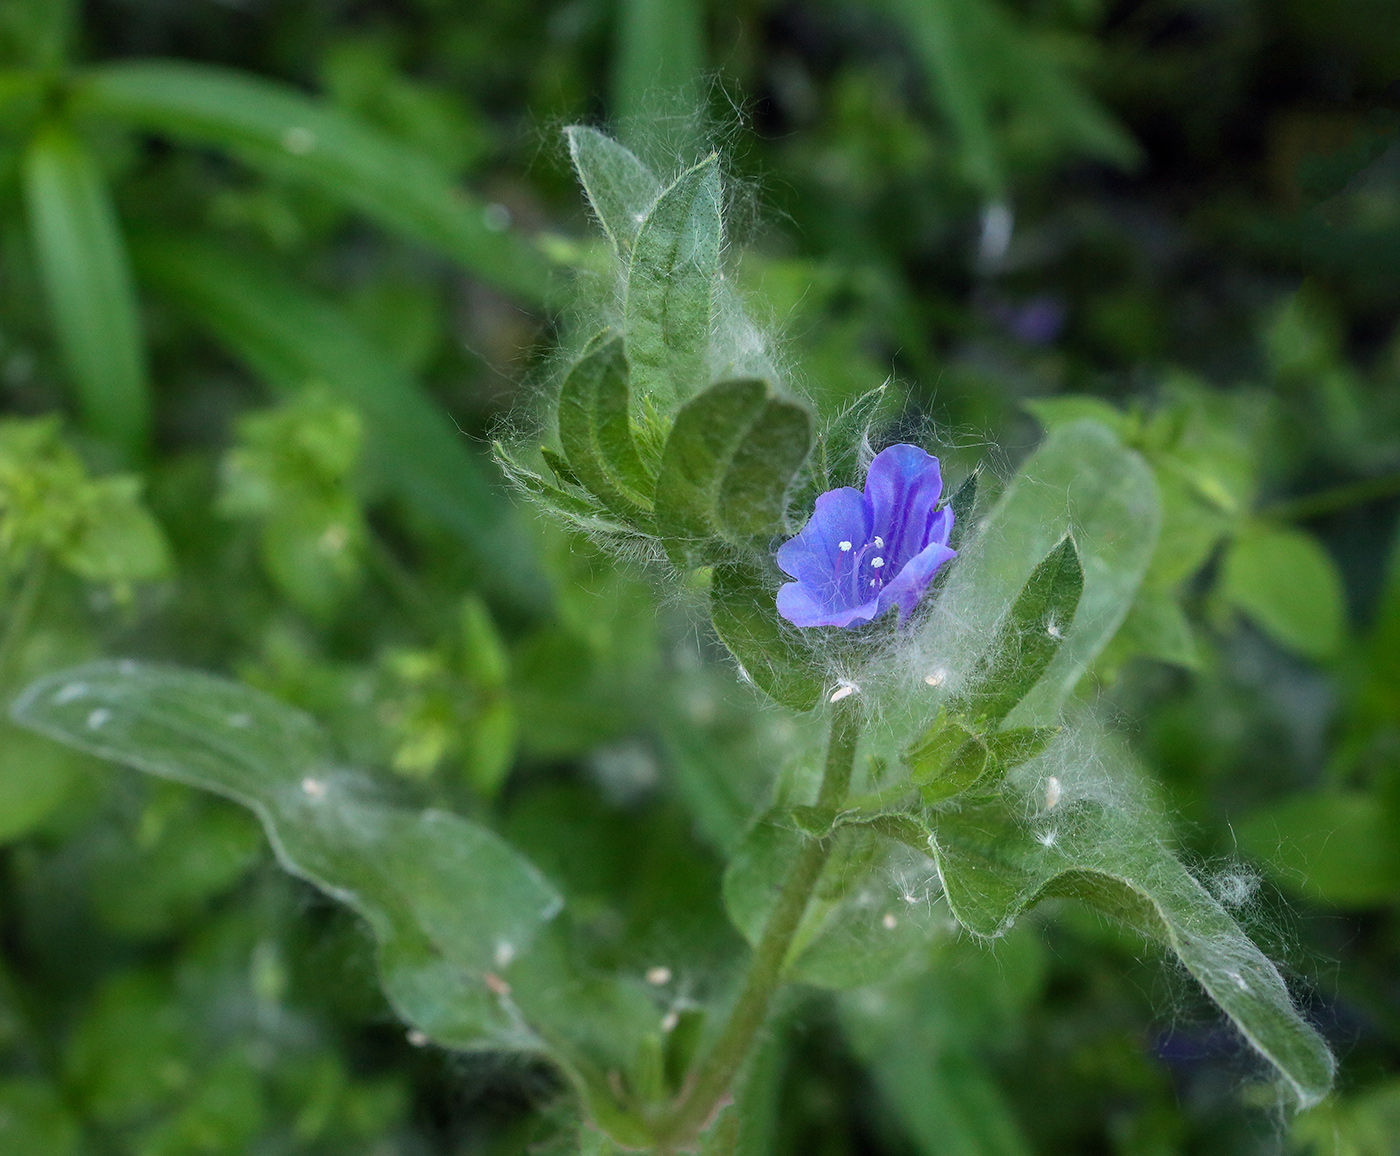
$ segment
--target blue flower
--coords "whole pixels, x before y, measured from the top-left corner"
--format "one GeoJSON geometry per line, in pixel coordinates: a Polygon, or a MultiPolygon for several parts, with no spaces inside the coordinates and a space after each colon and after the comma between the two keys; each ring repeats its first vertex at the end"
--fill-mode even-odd
{"type": "Polygon", "coordinates": [[[866,624],[897,605],[901,624],[907,618],[939,568],[956,554],[947,544],[954,520],[951,508],[937,509],[942,483],[938,459],[913,445],[898,444],[881,451],[870,464],[863,493],[848,486],[829,491],[816,498],[814,514],[800,533],[780,547],[775,558],[780,568],[795,581],[783,585],[777,594],[777,609],[784,618],[800,627],[829,626],[851,628],[866,624]]]}

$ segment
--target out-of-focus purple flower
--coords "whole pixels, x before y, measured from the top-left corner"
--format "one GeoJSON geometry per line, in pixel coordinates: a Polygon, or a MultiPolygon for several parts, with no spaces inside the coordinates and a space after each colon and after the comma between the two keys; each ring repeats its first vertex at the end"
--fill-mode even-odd
{"type": "Polygon", "coordinates": [[[1067,309],[1062,299],[1051,295],[1039,295],[1019,304],[998,302],[991,306],[991,316],[1013,336],[1025,344],[1039,346],[1051,344],[1059,335],[1067,318],[1067,309]]]}
{"type": "Polygon", "coordinates": [[[953,522],[952,508],[936,509],[943,488],[938,460],[914,445],[900,444],[884,449],[871,463],[862,492],[848,486],[829,491],[816,498],[815,512],[801,532],[777,550],[776,562],[794,581],[783,585],[776,596],[779,614],[799,627],[828,626],[852,628],[865,624],[897,605],[901,623],[911,613],[939,567],[956,555],[947,545],[953,522]]]}

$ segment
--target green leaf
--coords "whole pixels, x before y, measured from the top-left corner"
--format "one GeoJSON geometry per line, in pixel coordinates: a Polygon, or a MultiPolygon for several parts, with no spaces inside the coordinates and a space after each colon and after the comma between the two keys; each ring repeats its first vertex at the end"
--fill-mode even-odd
{"type": "Polygon", "coordinates": [[[1085,395],[1063,395],[1054,397],[1034,399],[1024,402],[1023,406],[1048,433],[1078,421],[1092,420],[1112,430],[1121,439],[1128,441],[1133,435],[1136,422],[1117,407],[1101,398],[1085,395]]]}
{"type": "MultiPolygon", "coordinates": [[[[837,841],[794,939],[786,967],[790,979],[839,990],[876,983],[922,961],[930,943],[947,930],[947,921],[931,902],[938,886],[926,843],[920,851],[861,823],[839,827],[831,837],[837,841]]],[[[808,836],[779,814],[769,814],[750,830],[730,861],[724,880],[724,897],[731,919],[752,945],[758,941],[786,874],[808,836]]]]}
{"type": "Polygon", "coordinates": [[[777,614],[775,589],[751,566],[742,563],[716,565],[711,579],[710,606],[713,624],[721,640],[735,658],[745,675],[774,701],[798,711],[810,711],[819,701],[823,691],[822,667],[777,614]]]}
{"type": "Polygon", "coordinates": [[[115,444],[130,458],[140,457],[150,433],[150,394],[144,342],[128,256],[104,175],[84,143],[66,126],[52,121],[38,131],[24,155],[25,193],[37,257],[63,358],[78,390],[84,423],[90,432],[115,444]]]}
{"type": "Polygon", "coordinates": [[[1299,794],[1253,814],[1242,824],[1233,825],[1244,851],[1265,866],[1271,878],[1283,888],[1327,904],[1345,908],[1365,908],[1393,902],[1400,894],[1400,858],[1395,839],[1395,819],[1378,797],[1364,792],[1299,794]]]}
{"type": "Polygon", "coordinates": [[[565,131],[574,166],[594,211],[620,258],[627,260],[639,229],[662,190],[661,181],[628,149],[604,134],[586,126],[569,126],[565,131]]]}
{"type": "Polygon", "coordinates": [[[1170,948],[1251,1043],[1277,1069],[1302,1108],[1318,1102],[1330,1088],[1335,1064],[1323,1040],[1296,1012],[1280,975],[1209,892],[1182,866],[1144,816],[1109,809],[1093,798],[1062,802],[1028,813],[1023,800],[1004,798],[934,816],[934,847],[947,901],[958,921],[978,936],[1003,935],[1026,909],[1052,895],[1079,899],[1170,948]]]}
{"type": "Polygon", "coordinates": [[[706,364],[719,279],[722,236],[720,176],[717,157],[712,156],[684,174],[660,195],[641,225],[631,252],[624,303],[627,355],[632,371],[632,385],[637,397],[664,408],[690,397],[707,383],[706,364]]]}
{"type": "Polygon", "coordinates": [[[1200,661],[1192,628],[1176,594],[1144,586],[1119,631],[1101,658],[1101,665],[1111,675],[1125,660],[1139,656],[1193,670],[1199,667],[1200,661]]]}
{"type": "Polygon", "coordinates": [[[933,726],[904,753],[904,760],[911,770],[911,781],[923,789],[925,801],[935,803],[951,798],[972,786],[988,767],[988,747],[979,737],[958,719],[940,716],[933,726]]]}
{"type": "Polygon", "coordinates": [[[813,421],[807,408],[776,393],[767,381],[745,378],[715,384],[681,408],[664,449],[655,494],[656,523],[672,562],[685,569],[714,558],[716,537],[738,546],[779,531],[788,488],[810,451],[813,421]]]}
{"type": "Polygon", "coordinates": [[[455,533],[474,555],[483,586],[500,600],[527,608],[543,603],[548,595],[527,539],[507,504],[491,489],[460,432],[414,381],[332,305],[307,293],[284,275],[201,242],[166,239],[145,242],[136,251],[142,272],[193,314],[270,386],[285,395],[299,394],[308,384],[320,384],[360,411],[369,435],[371,456],[390,483],[412,507],[455,533]]]}
{"type": "Polygon", "coordinates": [[[381,977],[390,1002],[405,1020],[448,1047],[537,1047],[512,1014],[491,976],[526,954],[539,931],[558,911],[561,900],[536,869],[489,830],[442,811],[406,812],[367,799],[351,774],[335,767],[325,736],[307,716],[242,685],[186,670],[126,662],[101,662],[50,676],[30,686],[13,707],[15,721],[83,751],[228,797],[258,814],[282,866],[355,909],[369,924],[379,944],[381,977]]]}
{"type": "Polygon", "coordinates": [[[957,695],[955,708],[989,724],[998,724],[1021,702],[1045,673],[1056,656],[1073,621],[1083,591],[1084,575],[1073,539],[1067,536],[1034,570],[964,686],[957,695]]]}
{"type": "Polygon", "coordinates": [[[1340,576],[1330,556],[1313,537],[1297,529],[1253,523],[1236,536],[1225,558],[1220,581],[1220,594],[1280,644],[1309,658],[1320,660],[1336,655],[1345,633],[1345,602],[1340,576]]]}
{"type": "Polygon", "coordinates": [[[42,822],[66,799],[79,775],[80,763],[72,754],[6,723],[0,723],[0,845],[20,837],[42,822]]]}
{"type": "Polygon", "coordinates": [[[0,1150],[9,1153],[42,1153],[46,1156],[78,1156],[83,1150],[81,1128],[57,1091],[48,1084],[36,1079],[13,1078],[0,1082],[0,1150]]]}
{"type": "Polygon", "coordinates": [[[190,143],[228,149],[260,170],[304,181],[334,199],[349,204],[385,226],[439,250],[485,280],[532,303],[546,303],[551,297],[549,269],[541,254],[517,236],[488,227],[485,203],[461,188],[430,159],[409,146],[332,107],[277,82],[212,65],[159,60],[112,64],[85,72],[70,94],[74,111],[109,118],[190,143]]]}
{"type": "Polygon", "coordinates": [[[622,339],[604,334],[594,341],[564,379],[558,406],[559,438],[578,483],[621,517],[648,522],[654,481],[642,462],[632,433],[627,368],[622,339]]]}
{"type": "Polygon", "coordinates": [[[1131,607],[1153,552],[1160,519],[1158,496],[1151,470],[1139,454],[1124,447],[1108,429],[1094,422],[1079,421],[1052,432],[1011,481],[999,502],[965,542],[939,602],[943,609],[932,618],[923,642],[927,652],[940,657],[956,681],[961,670],[997,661],[987,642],[1033,571],[1066,534],[1071,534],[1084,572],[1083,589],[1072,624],[1056,623],[1065,639],[1044,674],[1009,719],[1013,725],[1054,725],[1059,709],[1089,665],[1111,639],[1131,607]]]}

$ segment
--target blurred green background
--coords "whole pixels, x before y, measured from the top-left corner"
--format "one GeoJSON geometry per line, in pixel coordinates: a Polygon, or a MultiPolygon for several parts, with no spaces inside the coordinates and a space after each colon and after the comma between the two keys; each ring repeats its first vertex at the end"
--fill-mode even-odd
{"type": "MultiPolygon", "coordinates": [[[[652,580],[535,517],[506,494],[485,449],[491,435],[526,428],[601,253],[559,131],[574,121],[609,126],[665,172],[718,146],[728,175],[730,270],[806,394],[833,408],[888,380],[884,412],[898,434],[933,437],[952,474],[1014,466],[1045,429],[1086,414],[1106,420],[1151,463],[1164,497],[1166,543],[1093,684],[1163,788],[1191,862],[1281,967],[1343,1061],[1338,1096],[1294,1122],[1252,1080],[1258,1069],[1191,984],[1136,941],[1072,905],[1042,911],[993,949],[950,940],[927,976],[884,997],[795,995],[763,1053],[752,1099],[765,1153],[958,1156],[1308,1152],[1374,1156],[1400,1151],[1400,147],[1400,7],[1391,0],[475,0],[0,0],[0,681],[7,699],[36,675],[94,654],[149,656],[231,673],[311,711],[332,729],[348,764],[382,769],[387,792],[471,813],[506,833],[560,885],[605,958],[671,969],[678,990],[737,942],[718,905],[719,871],[794,736],[784,716],[758,710],[677,598],[657,616],[652,580]]],[[[99,765],[4,724],[0,736],[0,1154],[565,1153],[568,1099],[547,1067],[415,1047],[377,994],[369,942],[350,914],[278,871],[253,820],[220,801],[99,765]]]]}

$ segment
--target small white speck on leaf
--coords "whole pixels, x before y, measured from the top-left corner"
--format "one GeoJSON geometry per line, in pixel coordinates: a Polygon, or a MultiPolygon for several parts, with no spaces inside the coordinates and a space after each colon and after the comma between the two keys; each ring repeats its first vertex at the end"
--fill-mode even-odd
{"type": "Polygon", "coordinates": [[[1061,800],[1062,794],[1062,785],[1059,777],[1051,775],[1047,778],[1045,792],[1045,805],[1047,810],[1053,810],[1061,800]]]}
{"type": "Polygon", "coordinates": [[[896,916],[891,913],[885,913],[882,919],[882,925],[887,930],[893,930],[897,927],[898,921],[896,916]]]}
{"type": "Polygon", "coordinates": [[[838,702],[857,692],[858,688],[855,684],[848,682],[843,682],[829,695],[829,702],[834,703],[838,702]]]}
{"type": "Polygon", "coordinates": [[[677,1011],[671,1009],[662,1019],[660,1025],[662,1031],[667,1034],[671,1033],[678,1026],[679,1020],[679,1015],[677,1011]]]}
{"type": "Polygon", "coordinates": [[[664,986],[672,980],[672,972],[670,968],[665,966],[654,966],[646,970],[645,977],[646,982],[654,986],[664,986]]]}
{"type": "Polygon", "coordinates": [[[946,681],[948,676],[948,671],[944,668],[940,667],[925,675],[924,680],[926,684],[932,687],[938,687],[943,685],[946,681]]]}
{"type": "Polygon", "coordinates": [[[415,1028],[408,1031],[406,1037],[410,1045],[416,1048],[421,1048],[426,1046],[430,1041],[429,1036],[424,1032],[415,1028]]]}
{"type": "Polygon", "coordinates": [[[1038,843],[1047,848],[1053,847],[1057,842],[1058,835],[1056,830],[1052,828],[1039,833],[1035,836],[1038,843]]]}
{"type": "Polygon", "coordinates": [[[500,968],[505,968],[512,962],[516,953],[514,945],[507,941],[502,940],[497,944],[494,954],[495,965],[500,968]]]}
{"type": "Polygon", "coordinates": [[[59,689],[53,696],[54,705],[65,705],[83,697],[88,693],[88,686],[83,683],[70,683],[59,689]]]}
{"type": "Polygon", "coordinates": [[[112,717],[110,710],[100,707],[91,711],[88,716],[86,722],[88,729],[93,730],[99,729],[107,723],[112,717]]]}
{"type": "Polygon", "coordinates": [[[240,712],[228,716],[226,721],[228,726],[239,729],[245,728],[251,725],[251,719],[249,715],[240,712]]]}
{"type": "Polygon", "coordinates": [[[324,798],[328,789],[325,782],[311,776],[305,776],[301,783],[301,789],[307,797],[313,800],[320,800],[324,798]]]}
{"type": "Polygon", "coordinates": [[[491,993],[501,997],[509,996],[512,990],[510,984],[493,972],[484,972],[483,979],[485,985],[491,993]]]}

